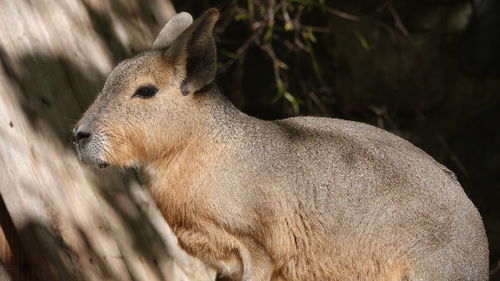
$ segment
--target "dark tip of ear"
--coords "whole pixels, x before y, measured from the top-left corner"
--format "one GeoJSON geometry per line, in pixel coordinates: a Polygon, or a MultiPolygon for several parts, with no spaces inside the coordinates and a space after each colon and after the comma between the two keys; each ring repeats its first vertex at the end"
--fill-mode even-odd
{"type": "Polygon", "coordinates": [[[216,8],[211,8],[205,11],[205,13],[211,18],[218,19],[220,14],[218,9],[216,8]]]}
{"type": "Polygon", "coordinates": [[[212,25],[212,28],[219,18],[219,16],[220,14],[218,9],[216,8],[212,8],[207,10],[199,17],[199,21],[202,22],[203,22],[208,25],[212,25]]]}

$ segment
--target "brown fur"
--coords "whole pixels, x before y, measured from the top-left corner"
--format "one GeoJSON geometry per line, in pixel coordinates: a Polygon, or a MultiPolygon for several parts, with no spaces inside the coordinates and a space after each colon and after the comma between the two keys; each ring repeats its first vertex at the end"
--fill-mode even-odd
{"type": "Polygon", "coordinates": [[[176,28],[185,28],[190,19],[185,13],[167,24],[162,35],[173,34],[179,38],[160,38],[155,41],[155,49],[123,62],[110,74],[102,92],[75,128],[75,132],[92,131],[92,138],[77,140],[77,150],[80,157],[86,163],[141,167],[149,179],[151,191],[163,215],[177,236],[180,244],[186,251],[212,266],[222,275],[234,280],[296,281],[317,280],[346,281],[486,280],[488,264],[487,244],[481,219],[477,211],[451,173],[425,153],[404,140],[387,132],[364,124],[335,119],[304,117],[273,121],[264,121],[245,115],[233,106],[222,96],[213,82],[216,61],[212,32],[218,13],[214,10],[209,10],[182,32],[176,28]],[[151,98],[136,98],[134,92],[145,85],[154,85],[159,91],[151,98]]]}

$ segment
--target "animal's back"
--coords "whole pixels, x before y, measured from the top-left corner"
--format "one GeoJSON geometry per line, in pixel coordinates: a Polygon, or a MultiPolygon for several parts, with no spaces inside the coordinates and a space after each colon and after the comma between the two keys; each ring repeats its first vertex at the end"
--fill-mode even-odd
{"type": "MultiPolygon", "coordinates": [[[[315,272],[318,278],[330,276],[344,276],[343,280],[351,280],[347,276],[356,276],[352,280],[454,280],[487,280],[487,243],[480,215],[450,171],[410,143],[386,131],[361,123],[337,119],[306,117],[298,117],[273,122],[269,134],[277,153],[268,153],[266,172],[273,190],[279,190],[281,214],[291,231],[285,232],[289,235],[291,255],[282,267],[289,275],[287,280],[306,280],[312,276],[300,276],[300,272],[315,272]]],[[[268,240],[270,249],[276,249],[276,243],[284,238],[271,236],[268,240]]],[[[287,254],[276,251],[276,258],[287,254]]],[[[282,236],[284,232],[277,230],[274,235],[282,236]]]]}

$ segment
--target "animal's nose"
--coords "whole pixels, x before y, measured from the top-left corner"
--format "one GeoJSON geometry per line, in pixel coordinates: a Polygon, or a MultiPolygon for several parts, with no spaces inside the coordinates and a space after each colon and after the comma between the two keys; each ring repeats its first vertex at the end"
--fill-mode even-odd
{"type": "Polygon", "coordinates": [[[92,135],[91,131],[82,129],[80,129],[80,128],[76,130],[75,136],[75,140],[78,142],[86,141],[91,139],[92,135]]]}

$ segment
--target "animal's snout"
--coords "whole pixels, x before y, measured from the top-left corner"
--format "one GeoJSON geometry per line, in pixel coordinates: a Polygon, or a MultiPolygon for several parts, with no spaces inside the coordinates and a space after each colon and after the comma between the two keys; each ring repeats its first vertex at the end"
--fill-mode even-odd
{"type": "Polygon", "coordinates": [[[83,162],[87,164],[96,165],[101,168],[103,168],[107,165],[106,161],[101,158],[101,149],[106,145],[102,140],[102,136],[95,132],[95,127],[91,127],[86,123],[78,123],[73,129],[74,140],[75,150],[78,156],[83,162]]]}
{"type": "Polygon", "coordinates": [[[83,128],[77,127],[79,128],[75,128],[74,133],[75,141],[79,143],[88,142],[92,137],[92,133],[90,130],[83,128]]]}

